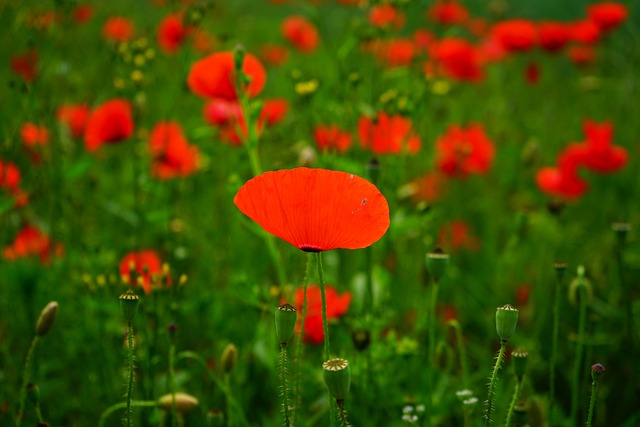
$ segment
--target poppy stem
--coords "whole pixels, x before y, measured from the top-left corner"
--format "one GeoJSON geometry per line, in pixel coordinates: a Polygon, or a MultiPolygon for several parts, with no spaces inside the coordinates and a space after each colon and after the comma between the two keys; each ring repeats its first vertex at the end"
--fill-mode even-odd
{"type": "Polygon", "coordinates": [[[132,322],[128,320],[128,331],[127,335],[128,341],[128,371],[128,382],[126,399],[126,426],[131,427],[132,423],[132,406],[131,406],[133,386],[134,376],[134,361],[133,338],[133,329],[132,322]]]}
{"type": "Polygon", "coordinates": [[[548,419],[549,425],[552,425],[554,419],[553,412],[553,407],[555,396],[555,381],[556,359],[559,331],[559,316],[560,294],[562,279],[557,277],[555,284],[553,308],[552,344],[551,345],[550,376],[549,377],[550,381],[549,394],[548,419]]]}
{"type": "Polygon", "coordinates": [[[431,426],[429,413],[431,413],[433,408],[434,370],[435,372],[435,358],[436,354],[435,349],[435,340],[436,318],[435,314],[437,303],[437,299],[439,287],[439,281],[433,280],[429,314],[428,335],[428,354],[429,360],[428,373],[429,371],[428,380],[429,393],[428,396],[429,411],[426,417],[427,426],[431,426]]]}
{"type": "Polygon", "coordinates": [[[588,297],[587,292],[584,286],[578,286],[577,293],[580,307],[579,312],[577,343],[576,356],[574,362],[574,368],[572,378],[572,394],[570,418],[572,425],[577,425],[580,388],[581,368],[583,361],[587,307],[587,303],[588,297]]]}
{"type": "Polygon", "coordinates": [[[304,326],[306,321],[307,311],[307,293],[308,275],[312,265],[313,257],[313,253],[307,253],[307,262],[305,268],[304,276],[302,281],[303,289],[303,296],[300,331],[297,337],[295,355],[295,374],[294,397],[293,395],[294,405],[291,424],[296,425],[296,411],[299,395],[299,378],[300,372],[299,370],[302,346],[302,339],[304,332],[304,326]]]}
{"type": "Polygon", "coordinates": [[[486,403],[484,418],[484,426],[487,427],[491,424],[492,420],[491,418],[494,407],[494,400],[495,388],[497,381],[498,377],[498,373],[501,367],[504,357],[506,350],[507,340],[500,340],[500,348],[492,373],[490,380],[488,391],[488,395],[486,403]]]}
{"type": "Polygon", "coordinates": [[[330,360],[330,350],[329,331],[327,319],[326,293],[325,290],[324,277],[322,265],[322,252],[316,252],[316,257],[319,281],[321,293],[322,312],[322,316],[324,337],[324,360],[330,360]]]}
{"type": "Polygon", "coordinates": [[[505,424],[505,427],[510,427],[513,416],[514,411],[520,392],[522,384],[522,380],[517,378],[516,385],[510,406],[508,412],[505,424]]]}
{"type": "Polygon", "coordinates": [[[20,400],[19,407],[18,416],[16,420],[16,426],[19,427],[22,421],[24,410],[24,405],[26,397],[28,378],[31,362],[32,356],[36,346],[39,340],[39,336],[35,335],[32,341],[29,349],[27,353],[23,370],[23,379],[20,391],[20,400]]]}

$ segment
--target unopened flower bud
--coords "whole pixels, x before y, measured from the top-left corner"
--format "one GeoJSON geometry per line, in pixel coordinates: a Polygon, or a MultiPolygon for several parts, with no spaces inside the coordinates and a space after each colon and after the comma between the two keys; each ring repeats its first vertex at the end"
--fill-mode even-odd
{"type": "Polygon", "coordinates": [[[278,339],[282,345],[285,345],[293,338],[295,326],[297,319],[297,313],[295,307],[287,303],[286,303],[276,308],[275,317],[276,334],[278,339]]]}
{"type": "Polygon", "coordinates": [[[349,391],[350,385],[350,369],[349,362],[345,359],[339,358],[335,358],[324,362],[322,366],[323,370],[323,378],[329,392],[332,397],[339,401],[343,401],[346,397],[349,391]]]}
{"type": "Polygon", "coordinates": [[[521,350],[514,350],[511,355],[511,359],[513,363],[515,374],[518,380],[521,381],[526,371],[528,359],[528,352],[521,350]]]}
{"type": "Polygon", "coordinates": [[[591,366],[591,372],[592,380],[594,381],[598,381],[599,379],[605,371],[605,369],[603,365],[598,363],[591,366]]]}
{"type": "Polygon", "coordinates": [[[502,341],[508,341],[514,333],[516,326],[518,318],[519,313],[517,309],[512,306],[507,304],[501,307],[498,307],[496,311],[496,330],[498,335],[502,341]]]}
{"type": "Polygon", "coordinates": [[[139,297],[129,288],[126,292],[119,297],[120,301],[121,310],[124,317],[127,322],[131,322],[134,318],[136,314],[139,301],[139,297]]]}
{"type": "Polygon", "coordinates": [[[39,336],[44,336],[51,328],[56,317],[58,309],[58,303],[55,301],[51,301],[53,302],[48,303],[41,312],[36,325],[36,334],[39,336]]]}
{"type": "Polygon", "coordinates": [[[231,372],[234,368],[236,364],[237,358],[237,348],[234,344],[230,343],[225,347],[222,353],[221,358],[221,365],[224,373],[227,374],[231,372]]]}
{"type": "MultiPolygon", "coordinates": [[[[175,394],[175,405],[176,411],[183,414],[191,410],[196,407],[199,403],[198,399],[186,393],[179,392],[175,394]]],[[[158,401],[158,406],[162,409],[166,411],[171,411],[173,407],[173,403],[174,395],[171,394],[167,394],[160,397],[158,401]]]]}
{"type": "Polygon", "coordinates": [[[449,259],[449,255],[445,253],[438,247],[436,250],[426,255],[426,263],[427,269],[429,273],[432,277],[435,282],[439,282],[442,277],[443,277],[447,267],[449,259]]]}

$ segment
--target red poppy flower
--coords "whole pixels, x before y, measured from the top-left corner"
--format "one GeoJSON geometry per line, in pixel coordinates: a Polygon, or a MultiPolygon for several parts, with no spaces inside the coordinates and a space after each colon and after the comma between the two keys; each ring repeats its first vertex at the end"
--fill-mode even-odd
{"type": "Polygon", "coordinates": [[[125,283],[134,286],[141,285],[146,295],[151,294],[152,288],[152,283],[157,283],[157,278],[162,271],[162,264],[160,258],[155,251],[147,249],[135,252],[130,252],[121,259],[119,266],[119,270],[121,277],[125,283]]]}
{"type": "Polygon", "coordinates": [[[189,35],[191,36],[192,44],[192,48],[197,52],[201,54],[208,54],[214,51],[215,47],[217,43],[217,39],[212,35],[207,32],[201,28],[194,27],[190,29],[189,35]]]}
{"type": "Polygon", "coordinates": [[[492,36],[506,49],[511,52],[516,52],[530,50],[536,44],[538,36],[538,32],[536,27],[533,22],[522,19],[514,19],[500,22],[495,24],[491,29],[492,36]]]}
{"type": "Polygon", "coordinates": [[[372,26],[383,27],[392,26],[399,30],[405,25],[405,15],[390,4],[380,4],[372,7],[369,12],[368,19],[372,26]]]}
{"type": "Polygon", "coordinates": [[[220,126],[225,125],[237,120],[241,117],[241,108],[237,101],[230,101],[219,98],[215,98],[206,103],[203,110],[204,119],[212,126],[220,126]]]}
{"type": "MultiPolygon", "coordinates": [[[[307,308],[304,329],[303,341],[315,344],[321,344],[324,340],[324,334],[322,320],[322,312],[321,291],[319,285],[309,285],[306,292],[307,298],[307,308]]],[[[325,284],[326,308],[326,315],[328,320],[339,318],[347,312],[350,305],[352,296],[348,291],[339,295],[334,287],[325,284]]],[[[300,313],[302,312],[304,299],[304,288],[299,288],[296,292],[294,300],[294,305],[300,313]]],[[[300,321],[297,326],[298,332],[300,328],[301,316],[300,321]]]]}
{"type": "Polygon", "coordinates": [[[540,76],[540,69],[538,65],[533,62],[528,64],[525,70],[525,78],[528,84],[532,85],[536,85],[538,83],[540,76]]]}
{"type": "Polygon", "coordinates": [[[484,76],[482,68],[479,54],[475,47],[465,40],[459,38],[451,37],[440,40],[433,45],[430,51],[432,57],[447,76],[457,80],[476,82],[482,80],[484,76]]]}
{"type": "Polygon", "coordinates": [[[384,112],[378,112],[377,116],[373,119],[366,116],[361,117],[358,123],[358,133],[361,146],[366,148],[370,148],[374,153],[381,154],[398,154],[402,152],[407,152],[414,155],[421,148],[421,142],[419,136],[413,131],[411,121],[404,117],[398,115],[394,116],[390,116],[384,112]]]}
{"type": "Polygon", "coordinates": [[[87,4],[79,5],[74,8],[72,12],[72,17],[75,22],[80,24],[85,23],[89,21],[93,15],[93,6],[87,4]]]}
{"type": "Polygon", "coordinates": [[[176,52],[183,42],[189,33],[189,29],[185,27],[182,21],[182,15],[178,13],[174,13],[167,16],[160,22],[157,33],[157,40],[160,47],[165,53],[172,54],[176,52]]]}
{"type": "Polygon", "coordinates": [[[59,107],[56,114],[58,121],[67,127],[74,138],[81,138],[84,133],[85,126],[90,112],[88,106],[81,104],[73,105],[72,103],[67,105],[63,105],[59,107]]]}
{"type": "Polygon", "coordinates": [[[628,10],[623,4],[616,2],[604,2],[602,3],[594,4],[587,7],[587,14],[589,19],[597,25],[599,29],[606,32],[615,28],[625,21],[628,15],[628,10]]]}
{"type": "Polygon", "coordinates": [[[546,167],[539,170],[536,175],[536,182],[538,186],[543,192],[569,200],[576,199],[582,196],[588,188],[588,184],[578,176],[577,171],[578,167],[583,164],[584,149],[573,144],[567,147],[558,157],[557,167],[546,167]]]}
{"type": "Polygon", "coordinates": [[[520,307],[525,307],[528,303],[530,298],[531,292],[531,286],[527,284],[520,284],[516,290],[516,299],[517,307],[522,308],[520,307]]]}
{"type": "Polygon", "coordinates": [[[84,134],[84,140],[86,149],[91,152],[96,150],[106,143],[116,143],[129,138],[133,133],[134,127],[131,104],[127,100],[121,99],[115,99],[106,102],[93,110],[87,121],[84,134]]]}
{"type": "Polygon", "coordinates": [[[446,190],[446,181],[444,176],[437,171],[432,171],[419,178],[415,179],[409,184],[410,186],[412,200],[416,203],[423,202],[431,203],[441,198],[446,190]]]}
{"type": "Polygon", "coordinates": [[[24,145],[29,148],[45,145],[49,143],[49,136],[47,128],[41,125],[39,126],[31,122],[27,122],[21,126],[21,138],[24,145]]]}
{"type": "Polygon", "coordinates": [[[463,23],[468,19],[469,14],[467,9],[455,0],[438,0],[427,10],[427,17],[433,22],[444,25],[454,25],[463,23]]]}
{"type": "Polygon", "coordinates": [[[149,142],[149,148],[153,158],[152,171],[152,175],[160,179],[168,179],[176,177],[185,177],[190,175],[196,171],[198,167],[199,152],[197,147],[189,144],[184,135],[181,126],[175,122],[159,122],[153,129],[150,135],[149,142]]]}
{"type": "Polygon", "coordinates": [[[127,42],[134,36],[134,26],[131,20],[124,17],[116,16],[108,19],[103,26],[102,33],[104,38],[110,41],[119,42],[127,42]]]}
{"type": "MultiPolygon", "coordinates": [[[[187,81],[189,87],[192,92],[197,95],[204,98],[220,98],[228,100],[237,100],[237,95],[233,81],[235,71],[234,56],[233,52],[226,51],[212,54],[198,61],[193,64],[189,73],[187,81]]],[[[263,89],[266,83],[266,72],[263,66],[257,58],[251,54],[247,53],[244,57],[242,68],[243,72],[249,76],[250,81],[245,89],[248,96],[252,97],[258,95],[263,89]]]]}
{"type": "Polygon", "coordinates": [[[389,227],[389,210],[387,201],[375,186],[362,178],[349,173],[319,169],[298,168],[264,173],[248,181],[236,194],[234,202],[241,211],[255,221],[266,231],[307,252],[317,252],[339,248],[356,249],[367,247],[379,240],[389,227]]]}
{"type": "Polygon", "coordinates": [[[449,127],[444,134],[436,143],[436,149],[438,153],[437,164],[439,169],[447,176],[453,176],[464,177],[469,174],[485,174],[490,168],[494,157],[495,151],[493,144],[486,135],[481,124],[472,124],[465,128],[455,125],[449,127]]]}
{"type": "Polygon", "coordinates": [[[272,44],[264,44],[260,49],[260,57],[268,64],[274,66],[278,66],[283,65],[287,61],[289,56],[289,52],[286,47],[280,45],[272,44]]]}
{"type": "Polygon", "coordinates": [[[272,126],[282,121],[288,112],[289,106],[287,99],[277,98],[270,99],[265,100],[258,120],[260,127],[263,123],[268,126],[272,126]]]}
{"type": "Polygon", "coordinates": [[[571,26],[571,37],[574,41],[585,44],[594,44],[598,42],[600,37],[601,31],[599,27],[596,24],[589,20],[585,20],[574,22],[571,26]]]}
{"type": "Polygon", "coordinates": [[[38,59],[38,51],[32,48],[21,55],[16,55],[11,58],[11,68],[14,73],[22,77],[25,82],[30,82],[34,80],[37,74],[37,70],[36,70],[38,59]]]}
{"type": "Polygon", "coordinates": [[[568,25],[560,22],[546,21],[540,23],[538,27],[540,47],[549,52],[556,52],[562,49],[571,39],[571,31],[568,25]]]}
{"type": "Polygon", "coordinates": [[[590,120],[586,120],[584,124],[584,132],[587,140],[583,143],[578,145],[584,148],[584,154],[582,160],[582,164],[592,171],[602,173],[612,173],[618,171],[626,165],[628,158],[627,151],[622,147],[611,145],[613,134],[613,125],[609,122],[598,124],[590,120]]]}
{"type": "Polygon", "coordinates": [[[35,256],[39,257],[41,263],[46,264],[50,262],[52,256],[62,256],[63,248],[60,244],[55,244],[51,241],[50,237],[35,226],[27,225],[21,229],[15,238],[13,243],[3,249],[3,257],[8,260],[15,260],[19,258],[27,258],[35,256]]]}
{"type": "Polygon", "coordinates": [[[438,247],[449,251],[457,249],[464,249],[474,251],[479,250],[480,242],[476,237],[472,235],[467,223],[461,220],[454,220],[442,226],[439,233],[438,247]]]}
{"type": "Polygon", "coordinates": [[[389,67],[409,66],[415,55],[415,45],[413,41],[409,39],[392,39],[388,40],[381,40],[371,46],[374,54],[380,62],[384,63],[384,64],[389,67]]]}
{"type": "Polygon", "coordinates": [[[352,143],[352,137],[350,133],[339,129],[338,125],[318,125],[313,132],[314,138],[317,145],[320,150],[327,151],[334,149],[341,153],[346,152],[350,147],[352,143]]]}
{"type": "Polygon", "coordinates": [[[592,46],[584,45],[575,45],[577,46],[572,46],[568,49],[567,54],[569,58],[572,62],[578,66],[586,67],[592,64],[596,61],[597,57],[596,50],[592,46]]]}
{"type": "Polygon", "coordinates": [[[11,162],[0,160],[0,188],[11,194],[11,195],[15,200],[15,206],[19,207],[25,205],[28,201],[28,195],[20,188],[21,174],[17,166],[11,162]]]}
{"type": "Polygon", "coordinates": [[[438,303],[436,310],[439,316],[438,317],[445,326],[451,321],[459,319],[458,313],[456,307],[450,304],[444,304],[438,303]]]}
{"type": "Polygon", "coordinates": [[[423,52],[428,53],[432,44],[436,39],[432,33],[427,30],[423,29],[419,29],[414,33],[412,38],[415,46],[418,50],[423,52]]]}
{"type": "Polygon", "coordinates": [[[313,24],[303,16],[289,16],[283,21],[281,27],[281,31],[284,38],[298,50],[303,53],[310,53],[316,50],[319,40],[319,36],[317,30],[313,24]]]}

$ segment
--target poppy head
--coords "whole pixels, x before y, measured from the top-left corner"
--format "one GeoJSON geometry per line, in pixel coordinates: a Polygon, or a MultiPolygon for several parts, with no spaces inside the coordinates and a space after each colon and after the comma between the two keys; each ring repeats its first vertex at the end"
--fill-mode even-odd
{"type": "Polygon", "coordinates": [[[181,14],[170,14],[163,19],[159,25],[157,33],[157,40],[160,47],[165,53],[171,54],[176,52],[188,34],[188,28],[183,25],[181,14]]]}
{"type": "Polygon", "coordinates": [[[492,36],[506,49],[511,52],[526,51],[534,47],[537,41],[538,35],[537,29],[533,22],[522,19],[514,19],[500,22],[494,25],[491,30],[492,36]]]}
{"type": "Polygon", "coordinates": [[[570,28],[571,35],[571,39],[574,41],[585,44],[594,44],[598,42],[601,35],[601,31],[599,27],[593,22],[589,20],[581,20],[573,23],[570,28]]]}
{"type": "MultiPolygon", "coordinates": [[[[309,285],[306,292],[307,300],[307,315],[304,326],[304,330],[303,341],[321,345],[324,339],[324,334],[322,322],[322,308],[321,291],[319,285],[309,285]]],[[[330,285],[325,285],[326,303],[326,313],[328,321],[332,319],[339,318],[347,312],[351,302],[352,297],[350,293],[346,292],[341,295],[330,285]]],[[[302,310],[304,299],[304,289],[300,288],[296,291],[294,304],[298,311],[302,310]]]]}
{"type": "Polygon", "coordinates": [[[277,66],[283,65],[287,61],[289,56],[289,52],[286,47],[280,45],[272,44],[264,44],[260,49],[260,56],[268,65],[277,66]]]}
{"type": "Polygon", "coordinates": [[[23,78],[24,82],[30,82],[34,80],[37,74],[38,51],[34,49],[27,51],[20,55],[16,55],[11,58],[10,66],[13,72],[23,78]]]}
{"type": "Polygon", "coordinates": [[[28,195],[20,188],[21,176],[20,171],[16,165],[10,162],[7,162],[0,159],[0,188],[11,195],[15,200],[14,204],[18,207],[25,205],[28,201],[28,195]]]}
{"type": "Polygon", "coordinates": [[[421,142],[419,136],[413,131],[411,121],[407,118],[398,115],[390,116],[384,112],[379,112],[375,118],[370,118],[366,116],[361,117],[358,123],[358,133],[361,146],[370,148],[375,154],[399,154],[404,151],[414,155],[421,148],[421,142]]]}
{"type": "Polygon", "coordinates": [[[58,121],[67,127],[71,135],[75,138],[81,138],[84,133],[85,126],[90,112],[88,106],[80,104],[81,105],[63,105],[58,108],[56,115],[58,121]]]}
{"type": "Polygon", "coordinates": [[[584,132],[586,137],[586,141],[578,146],[584,147],[584,155],[582,159],[583,165],[592,171],[600,173],[612,173],[621,169],[627,164],[628,156],[627,152],[623,147],[612,145],[613,133],[613,126],[611,122],[596,123],[587,119],[584,123],[584,132]]]}
{"type": "Polygon", "coordinates": [[[438,153],[437,164],[441,172],[448,176],[453,177],[453,176],[464,177],[470,174],[483,174],[488,172],[491,166],[495,153],[495,149],[492,143],[486,135],[482,126],[478,124],[472,124],[465,128],[455,125],[449,127],[445,133],[436,143],[436,148],[438,153]]]}
{"type": "Polygon", "coordinates": [[[141,285],[146,295],[150,294],[152,289],[151,286],[157,279],[162,272],[162,266],[160,258],[154,250],[142,250],[135,252],[130,252],[121,259],[119,266],[119,272],[122,279],[125,283],[134,286],[141,285]]]}
{"type": "Polygon", "coordinates": [[[266,100],[265,101],[258,120],[261,125],[265,123],[268,126],[272,126],[281,122],[287,114],[289,107],[288,100],[281,98],[276,98],[272,99],[266,100]]]}
{"type": "Polygon", "coordinates": [[[585,150],[580,144],[570,144],[559,154],[556,167],[546,167],[539,170],[536,175],[536,182],[540,190],[550,195],[559,197],[565,200],[575,200],[582,196],[588,189],[588,185],[577,173],[578,168],[584,164],[585,150]]]}
{"type": "MultiPolygon", "coordinates": [[[[220,98],[232,101],[237,99],[236,89],[234,85],[235,73],[234,53],[229,51],[212,54],[196,62],[192,66],[187,79],[187,84],[193,93],[204,98],[220,98]]],[[[242,68],[243,72],[247,75],[250,81],[244,89],[249,97],[257,96],[263,89],[266,83],[266,72],[263,66],[257,58],[248,52],[244,57],[242,68]]]]}
{"type": "Polygon", "coordinates": [[[308,20],[301,16],[289,16],[283,21],[281,27],[282,36],[299,51],[303,53],[311,53],[317,49],[319,38],[318,32],[314,25],[308,20]]]}
{"type": "Polygon", "coordinates": [[[181,126],[175,122],[160,122],[153,129],[150,135],[149,144],[149,148],[153,158],[152,169],[152,175],[160,179],[168,179],[176,177],[185,177],[190,175],[196,171],[198,167],[199,152],[197,146],[190,145],[184,135],[181,126]]]}
{"type": "Polygon", "coordinates": [[[72,17],[75,22],[80,24],[85,23],[89,21],[93,15],[94,10],[92,5],[87,4],[83,4],[75,7],[72,12],[72,17]]]}
{"type": "Polygon", "coordinates": [[[264,173],[250,180],[241,187],[234,199],[235,205],[246,215],[255,221],[266,231],[286,241],[297,248],[307,252],[317,252],[339,248],[350,249],[357,249],[369,246],[381,238],[389,227],[389,209],[386,199],[373,184],[355,175],[343,172],[320,169],[298,168],[290,170],[282,170],[264,173]]]}
{"type": "Polygon", "coordinates": [[[350,133],[340,130],[337,125],[328,126],[320,125],[314,129],[313,133],[316,144],[320,150],[327,151],[334,149],[339,152],[344,152],[348,150],[352,143],[352,138],[350,133]]]}
{"type": "Polygon", "coordinates": [[[548,52],[556,52],[562,49],[571,39],[571,31],[569,26],[560,22],[546,21],[540,23],[538,27],[539,37],[539,42],[541,47],[548,52]]]}
{"type": "Polygon", "coordinates": [[[84,140],[86,149],[91,152],[95,151],[105,143],[115,143],[129,138],[133,133],[134,127],[131,104],[127,100],[121,99],[115,99],[106,102],[94,109],[87,121],[84,134],[84,140]]]}
{"type": "Polygon", "coordinates": [[[427,16],[432,22],[438,23],[444,25],[453,25],[465,23],[469,15],[468,10],[458,2],[453,0],[447,1],[438,0],[428,9],[427,16]]]}
{"type": "Polygon", "coordinates": [[[376,27],[385,27],[392,26],[397,29],[401,29],[405,23],[405,15],[390,4],[380,4],[372,7],[368,16],[368,20],[370,24],[376,27]]]}
{"type": "Polygon", "coordinates": [[[107,40],[117,42],[127,42],[134,36],[134,25],[128,18],[116,16],[108,19],[105,23],[102,31],[103,37],[107,40]]]}
{"type": "Polygon", "coordinates": [[[430,53],[431,56],[446,75],[454,79],[463,81],[476,82],[482,80],[484,75],[478,52],[474,46],[464,39],[453,37],[449,37],[436,42],[431,46],[430,53]]]}
{"type": "Polygon", "coordinates": [[[33,147],[48,144],[49,140],[49,136],[47,128],[41,125],[39,126],[27,121],[21,128],[21,136],[23,144],[27,147],[33,147]]]}
{"type": "Polygon", "coordinates": [[[617,2],[604,2],[602,3],[594,4],[587,7],[587,13],[589,20],[595,23],[599,29],[606,32],[611,30],[617,27],[626,20],[628,13],[626,6],[617,2]]]}
{"type": "Polygon", "coordinates": [[[3,257],[8,260],[15,260],[19,258],[27,258],[37,256],[42,264],[46,264],[50,262],[52,256],[62,256],[63,248],[61,245],[53,243],[48,235],[35,226],[27,225],[22,228],[16,236],[13,243],[3,249],[3,257]]]}

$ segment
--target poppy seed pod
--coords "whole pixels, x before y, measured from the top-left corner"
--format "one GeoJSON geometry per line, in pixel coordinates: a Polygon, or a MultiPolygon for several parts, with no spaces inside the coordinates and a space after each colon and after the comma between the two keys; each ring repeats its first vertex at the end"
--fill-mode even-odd
{"type": "Polygon", "coordinates": [[[503,306],[496,309],[496,330],[498,335],[502,341],[508,341],[514,333],[516,326],[518,318],[519,313],[517,309],[512,306],[508,304],[503,306]]]}
{"type": "Polygon", "coordinates": [[[345,359],[339,358],[335,358],[324,362],[322,366],[323,368],[323,379],[331,396],[338,400],[344,400],[350,388],[350,369],[349,362],[345,359]]]}
{"type": "Polygon", "coordinates": [[[234,344],[230,343],[225,347],[222,353],[221,358],[221,365],[224,373],[227,374],[231,372],[234,368],[236,364],[237,360],[237,348],[234,344]]]}
{"type": "Polygon", "coordinates": [[[605,371],[605,369],[603,365],[598,363],[591,366],[591,372],[592,380],[594,381],[598,381],[599,379],[605,371]]]}
{"type": "Polygon", "coordinates": [[[139,302],[139,297],[130,289],[123,294],[119,296],[120,302],[121,310],[124,317],[127,322],[131,322],[135,316],[137,311],[137,307],[139,302]]]}
{"type": "Polygon", "coordinates": [[[438,247],[436,250],[426,255],[426,263],[427,269],[429,273],[433,278],[434,282],[440,282],[440,279],[443,277],[447,267],[449,259],[449,255],[445,253],[438,247]]]}
{"type": "Polygon", "coordinates": [[[162,409],[166,411],[171,411],[173,407],[173,399],[175,395],[175,405],[176,411],[181,413],[185,413],[191,410],[196,407],[199,403],[198,399],[186,393],[179,392],[174,395],[168,394],[161,396],[158,400],[158,406],[162,409]]]}
{"type": "Polygon", "coordinates": [[[36,328],[36,332],[37,336],[43,336],[49,331],[52,326],[54,321],[57,314],[58,307],[58,303],[55,301],[51,301],[53,302],[48,303],[42,311],[37,321],[36,328]]]}
{"type": "Polygon", "coordinates": [[[521,350],[514,350],[511,355],[513,361],[515,374],[518,380],[521,381],[526,371],[528,359],[528,352],[521,350]]]}
{"type": "Polygon", "coordinates": [[[293,338],[295,326],[297,319],[297,314],[296,309],[291,305],[286,303],[276,308],[275,317],[276,334],[280,343],[284,345],[293,338]]]}

